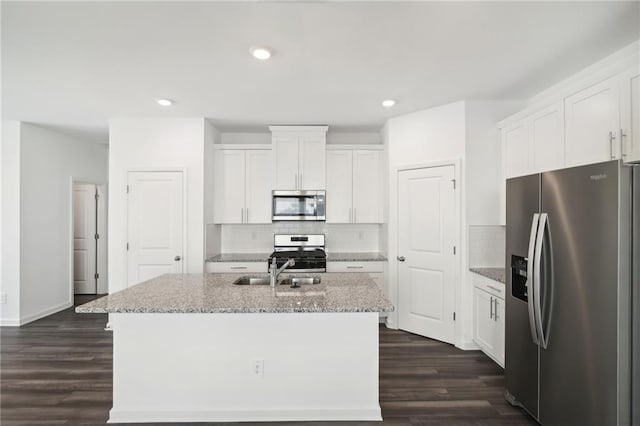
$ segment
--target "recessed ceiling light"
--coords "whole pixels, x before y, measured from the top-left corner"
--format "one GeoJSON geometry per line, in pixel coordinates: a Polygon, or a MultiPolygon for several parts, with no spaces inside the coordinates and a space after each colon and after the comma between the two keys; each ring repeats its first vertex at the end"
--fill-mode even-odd
{"type": "Polygon", "coordinates": [[[254,47],[250,49],[250,52],[254,58],[261,60],[265,60],[269,59],[272,55],[271,51],[268,49],[264,47],[254,47]]]}
{"type": "Polygon", "coordinates": [[[169,99],[158,99],[157,102],[159,105],[164,106],[170,106],[175,102],[169,99]]]}
{"type": "Polygon", "coordinates": [[[382,102],[382,106],[388,108],[394,106],[396,102],[394,100],[388,99],[389,100],[385,100],[382,102]]]}

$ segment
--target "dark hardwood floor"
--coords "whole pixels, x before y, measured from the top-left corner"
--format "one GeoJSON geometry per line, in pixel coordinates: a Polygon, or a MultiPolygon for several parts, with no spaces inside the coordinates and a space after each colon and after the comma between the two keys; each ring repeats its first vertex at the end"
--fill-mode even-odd
{"type": "MultiPolygon", "coordinates": [[[[17,425],[76,425],[105,424],[112,399],[112,335],[105,330],[106,314],[75,314],[72,308],[19,328],[2,327],[0,331],[0,422],[2,426],[17,425]]],[[[348,425],[531,425],[536,424],[520,410],[510,406],[503,398],[503,371],[479,351],[461,351],[449,345],[407,333],[380,328],[380,398],[384,422],[353,422],[348,425]]],[[[76,298],[77,304],[89,301],[91,297],[76,298]]],[[[305,426],[323,424],[305,422],[305,426]]],[[[332,422],[325,425],[335,425],[342,422],[332,422]]]]}

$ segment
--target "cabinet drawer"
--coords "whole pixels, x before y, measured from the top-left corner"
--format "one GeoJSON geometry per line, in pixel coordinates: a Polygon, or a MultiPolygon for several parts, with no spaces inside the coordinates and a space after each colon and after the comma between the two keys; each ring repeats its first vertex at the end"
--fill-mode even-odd
{"type": "Polygon", "coordinates": [[[505,288],[506,287],[503,283],[487,278],[476,273],[472,273],[472,282],[475,287],[479,288],[492,295],[504,300],[506,291],[505,288]]]}
{"type": "Polygon", "coordinates": [[[206,271],[209,273],[268,273],[267,262],[206,262],[206,271]]]}
{"type": "Polygon", "coordinates": [[[378,273],[376,272],[383,273],[383,262],[351,262],[333,261],[331,262],[327,262],[327,272],[345,272],[350,273],[363,272],[368,273],[373,272],[378,273]]]}

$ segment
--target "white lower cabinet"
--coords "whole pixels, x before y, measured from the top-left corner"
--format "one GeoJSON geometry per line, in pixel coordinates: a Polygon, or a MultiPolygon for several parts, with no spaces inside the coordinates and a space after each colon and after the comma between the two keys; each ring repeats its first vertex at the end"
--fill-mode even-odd
{"type": "Polygon", "coordinates": [[[267,261],[263,262],[206,262],[206,272],[209,273],[268,273],[267,261]]]}
{"type": "Polygon", "coordinates": [[[485,279],[477,279],[474,275],[474,340],[481,350],[502,367],[504,367],[505,313],[504,290],[499,287],[505,285],[498,283],[488,286],[483,281],[493,282],[491,280],[485,279]],[[491,287],[497,289],[497,291],[492,290],[491,287]]]}

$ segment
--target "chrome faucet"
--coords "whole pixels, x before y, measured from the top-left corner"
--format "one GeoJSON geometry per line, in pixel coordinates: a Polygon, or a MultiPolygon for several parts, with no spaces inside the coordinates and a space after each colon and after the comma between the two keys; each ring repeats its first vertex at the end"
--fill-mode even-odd
{"type": "Polygon", "coordinates": [[[290,257],[283,266],[278,269],[277,266],[277,262],[275,257],[273,257],[269,270],[270,280],[270,286],[275,289],[276,285],[277,279],[282,272],[287,268],[295,265],[295,260],[290,257]]]}

